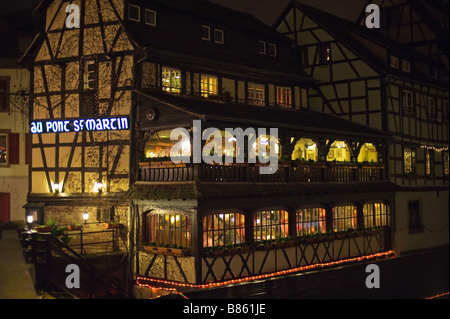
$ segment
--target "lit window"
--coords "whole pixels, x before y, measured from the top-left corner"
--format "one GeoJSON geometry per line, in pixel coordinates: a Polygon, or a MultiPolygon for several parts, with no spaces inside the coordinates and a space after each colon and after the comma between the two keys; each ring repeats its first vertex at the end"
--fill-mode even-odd
{"type": "Polygon", "coordinates": [[[152,26],[156,26],[156,11],[151,10],[149,9],[145,9],[145,24],[152,26]]]}
{"type": "Polygon", "coordinates": [[[239,244],[245,242],[245,218],[243,214],[237,213],[222,213],[205,216],[203,219],[203,247],[221,246],[231,244],[239,244]]]}
{"type": "Polygon", "coordinates": [[[0,113],[3,112],[9,112],[10,107],[9,106],[9,99],[10,81],[10,77],[0,76],[0,113]]]}
{"type": "Polygon", "coordinates": [[[309,234],[318,233],[326,233],[326,213],[325,209],[321,208],[305,208],[297,210],[296,215],[296,230],[297,236],[304,236],[309,234]]]}
{"type": "Polygon", "coordinates": [[[363,162],[376,163],[378,160],[378,156],[376,148],[372,143],[365,143],[361,148],[358,157],[358,162],[363,162]]]}
{"type": "Polygon", "coordinates": [[[356,206],[349,205],[347,206],[338,206],[332,208],[332,223],[334,231],[344,231],[350,229],[357,229],[357,210],[356,206]]]}
{"type": "Polygon", "coordinates": [[[139,22],[140,20],[140,7],[135,5],[129,4],[128,7],[128,16],[129,20],[135,21],[139,22]]]}
{"type": "Polygon", "coordinates": [[[265,105],[265,92],[264,85],[260,84],[250,83],[248,85],[248,101],[250,104],[259,105],[265,105]]]}
{"type": "Polygon", "coordinates": [[[390,59],[390,65],[392,68],[399,69],[399,58],[395,56],[392,56],[391,54],[390,59]]]}
{"type": "Polygon", "coordinates": [[[214,39],[215,43],[219,44],[223,44],[224,42],[224,31],[219,29],[214,29],[214,39]]]}
{"type": "Polygon", "coordinates": [[[318,148],[316,144],[313,140],[305,138],[302,138],[297,141],[291,156],[292,160],[313,161],[317,161],[318,159],[318,148]]]}
{"type": "Polygon", "coordinates": [[[181,71],[179,70],[166,67],[162,67],[162,86],[163,90],[168,92],[175,93],[180,93],[181,91],[181,71]]]}
{"type": "Polygon", "coordinates": [[[261,211],[254,214],[254,241],[273,240],[279,238],[284,238],[289,236],[288,225],[288,213],[283,210],[276,210],[272,211],[261,211]]]}
{"type": "Polygon", "coordinates": [[[331,51],[330,44],[323,44],[319,46],[319,63],[321,64],[325,64],[330,62],[331,60],[331,51]]]}
{"type": "Polygon", "coordinates": [[[277,91],[276,89],[277,95],[277,101],[276,99],[277,106],[281,106],[284,107],[289,108],[292,106],[291,93],[291,89],[286,87],[277,87],[277,91]]]}
{"type": "Polygon", "coordinates": [[[270,43],[269,45],[269,49],[268,52],[269,56],[274,57],[278,56],[277,55],[277,46],[274,44],[270,43]]]}
{"type": "Polygon", "coordinates": [[[259,41],[258,44],[258,52],[261,54],[265,55],[266,53],[266,42],[264,41],[259,41]]]}
{"type": "Polygon", "coordinates": [[[211,95],[216,95],[218,94],[217,85],[217,77],[206,75],[202,75],[201,78],[201,96],[203,97],[207,97],[211,95]]]}
{"type": "Polygon", "coordinates": [[[416,171],[416,153],[415,149],[411,148],[405,148],[404,151],[404,173],[407,174],[414,174],[416,171]]]}
{"type": "Polygon", "coordinates": [[[425,172],[427,176],[431,176],[434,175],[434,152],[431,150],[425,150],[425,172]]]}
{"type": "MultiPolygon", "coordinates": [[[[173,130],[161,130],[163,131],[158,131],[152,134],[145,144],[145,158],[153,158],[170,157],[171,150],[173,146],[179,142],[179,140],[171,140],[170,136],[173,130]]],[[[181,145],[178,156],[191,156],[191,146],[190,142],[186,141],[181,145]]]]}
{"type": "Polygon", "coordinates": [[[389,206],[383,203],[369,203],[363,205],[364,227],[368,228],[376,226],[378,227],[383,226],[390,226],[390,217],[389,206]]]}
{"type": "Polygon", "coordinates": [[[147,239],[150,243],[154,242],[158,245],[174,245],[186,247],[191,247],[191,224],[188,216],[180,214],[148,214],[146,220],[147,230],[147,239]]]}
{"type": "Polygon", "coordinates": [[[201,28],[201,39],[204,40],[209,41],[210,39],[210,27],[205,25],[202,25],[201,28]]]}
{"type": "Polygon", "coordinates": [[[96,66],[96,62],[94,61],[86,61],[84,65],[84,89],[87,90],[91,90],[95,89],[96,79],[97,75],[96,66]]]}
{"type": "Polygon", "coordinates": [[[330,147],[329,151],[327,155],[327,161],[348,162],[350,162],[351,158],[351,150],[350,148],[345,141],[343,141],[337,140],[332,143],[330,147]]]}
{"type": "Polygon", "coordinates": [[[413,92],[407,90],[403,90],[402,93],[402,99],[403,111],[407,114],[415,114],[414,102],[413,97],[413,92]]]}
{"type": "Polygon", "coordinates": [[[446,151],[444,152],[443,153],[443,157],[444,171],[444,175],[447,176],[448,176],[450,171],[449,160],[449,153],[450,152],[446,151]]]}

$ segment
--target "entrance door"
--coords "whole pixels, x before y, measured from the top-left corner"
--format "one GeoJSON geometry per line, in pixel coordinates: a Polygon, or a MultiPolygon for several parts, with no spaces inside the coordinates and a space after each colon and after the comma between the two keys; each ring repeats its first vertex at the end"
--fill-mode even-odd
{"type": "Polygon", "coordinates": [[[8,193],[0,193],[0,222],[6,222],[10,221],[10,194],[8,193]]]}

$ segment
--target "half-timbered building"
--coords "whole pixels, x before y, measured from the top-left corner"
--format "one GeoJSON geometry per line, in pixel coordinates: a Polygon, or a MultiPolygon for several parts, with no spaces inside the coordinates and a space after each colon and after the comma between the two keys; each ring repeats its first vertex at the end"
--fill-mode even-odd
{"type": "Polygon", "coordinates": [[[441,1],[434,4],[423,1],[378,1],[381,11],[381,29],[368,29],[365,25],[366,13],[356,24],[293,0],[276,23],[277,30],[294,41],[304,71],[318,81],[316,88],[310,95],[310,107],[325,113],[329,113],[382,130],[393,137],[389,144],[386,163],[389,180],[397,186],[393,224],[395,248],[401,251],[448,244],[448,204],[449,142],[448,105],[449,101],[448,80],[448,24],[439,24],[448,20],[448,11],[440,11],[441,1]]]}
{"type": "Polygon", "coordinates": [[[357,123],[322,111],[322,107],[333,108],[334,99],[326,100],[315,74],[301,69],[292,40],[249,15],[204,1],[160,0],[80,0],[68,2],[47,0],[41,4],[46,12],[45,28],[35,39],[22,60],[30,66],[32,77],[30,112],[31,143],[29,203],[40,203],[35,219],[41,223],[50,217],[62,222],[79,220],[86,211],[91,222],[117,220],[129,237],[126,242],[135,278],[140,285],[154,284],[155,280],[165,280],[170,284],[207,285],[213,282],[271,274],[277,271],[371,255],[389,250],[391,243],[390,228],[394,205],[394,190],[386,175],[388,135],[381,125],[370,127],[371,122],[357,123]],[[80,13],[79,27],[67,28],[68,4],[77,4],[80,13]],[[260,174],[270,160],[277,162],[276,170],[260,174]],[[246,134],[241,144],[238,137],[239,129],[246,134]]]}

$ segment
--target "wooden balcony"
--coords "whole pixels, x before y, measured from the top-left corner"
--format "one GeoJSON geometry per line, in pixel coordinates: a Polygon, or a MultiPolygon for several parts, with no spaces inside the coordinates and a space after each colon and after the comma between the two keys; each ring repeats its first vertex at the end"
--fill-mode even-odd
{"type": "Polygon", "coordinates": [[[174,164],[170,162],[146,162],[144,163],[139,163],[139,172],[138,181],[157,182],[201,181],[206,182],[361,182],[384,181],[386,178],[384,165],[380,164],[354,163],[298,163],[294,162],[290,163],[279,163],[277,173],[263,175],[259,173],[260,164],[207,164],[203,163],[197,164],[174,164]]]}

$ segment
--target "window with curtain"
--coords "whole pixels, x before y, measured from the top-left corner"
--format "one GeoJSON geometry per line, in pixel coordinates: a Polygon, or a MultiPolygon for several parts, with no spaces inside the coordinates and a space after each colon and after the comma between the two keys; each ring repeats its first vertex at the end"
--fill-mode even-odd
{"type": "Polygon", "coordinates": [[[181,214],[148,214],[146,218],[147,230],[147,242],[154,242],[158,245],[174,245],[186,247],[191,247],[191,223],[188,216],[181,214]]]}
{"type": "Polygon", "coordinates": [[[352,205],[348,205],[346,206],[339,206],[333,207],[332,212],[332,223],[334,231],[344,231],[350,229],[357,229],[357,210],[356,206],[352,205]]]}
{"type": "Polygon", "coordinates": [[[321,208],[304,208],[297,210],[296,215],[296,230],[297,236],[304,236],[309,234],[318,233],[326,233],[326,213],[325,209],[321,208]]]}
{"type": "Polygon", "coordinates": [[[180,93],[181,91],[181,71],[176,69],[174,69],[167,67],[162,67],[161,82],[162,80],[162,89],[167,92],[176,93],[180,93]]]}
{"type": "Polygon", "coordinates": [[[245,243],[245,216],[240,213],[219,213],[217,214],[213,214],[203,217],[203,247],[223,246],[224,245],[245,243]]]}
{"type": "Polygon", "coordinates": [[[412,148],[405,148],[404,151],[404,173],[407,174],[412,174],[416,173],[416,150],[412,148]]]}
{"type": "Polygon", "coordinates": [[[384,203],[380,202],[375,202],[373,203],[368,203],[363,205],[364,227],[368,228],[371,227],[390,226],[390,217],[389,206],[384,203]]]}
{"type": "Polygon", "coordinates": [[[202,75],[201,78],[201,96],[203,97],[207,97],[211,95],[217,95],[218,93],[217,83],[218,83],[217,77],[213,76],[206,75],[202,75]]]}
{"type": "Polygon", "coordinates": [[[288,225],[288,212],[281,210],[272,210],[268,211],[260,211],[255,213],[253,222],[254,226],[254,241],[273,240],[279,238],[284,238],[289,236],[288,225]]]}

